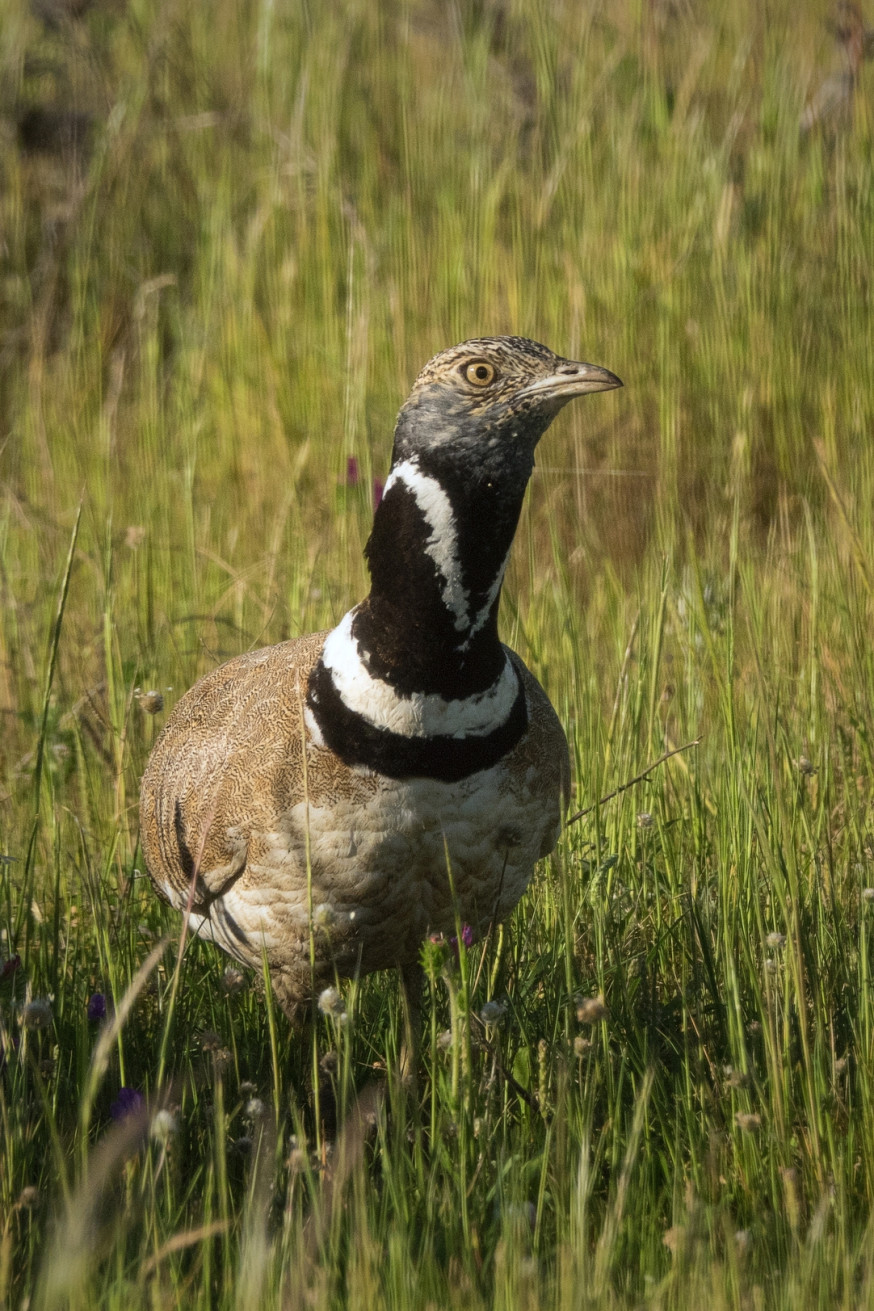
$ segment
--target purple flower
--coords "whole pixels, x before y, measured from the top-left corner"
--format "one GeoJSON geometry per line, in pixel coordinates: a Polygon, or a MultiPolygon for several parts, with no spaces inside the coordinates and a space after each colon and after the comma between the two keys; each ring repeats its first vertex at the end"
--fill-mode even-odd
{"type": "Polygon", "coordinates": [[[90,998],[87,1005],[87,1017],[90,1022],[96,1022],[104,1020],[107,1014],[107,1007],[105,995],[100,993],[94,993],[90,998]]]}
{"type": "Polygon", "coordinates": [[[131,1087],[120,1087],[117,1097],[110,1107],[110,1114],[113,1120],[119,1122],[132,1115],[136,1115],[142,1112],[145,1106],[145,1100],[142,1093],[131,1087]]]}
{"type": "Polygon", "coordinates": [[[4,981],[11,977],[21,967],[21,959],[19,953],[4,961],[0,970],[0,981],[4,981]]]}
{"type": "Polygon", "coordinates": [[[358,486],[360,479],[359,463],[357,457],[348,455],[346,465],[346,485],[350,487],[354,487],[358,486]]]}
{"type": "MultiPolygon", "coordinates": [[[[473,944],[474,940],[474,931],[471,925],[463,924],[461,932],[461,941],[466,948],[470,948],[473,944]]],[[[459,956],[459,940],[457,936],[453,935],[449,940],[455,959],[458,960],[459,956]]]]}
{"type": "Polygon", "coordinates": [[[384,481],[379,478],[373,478],[373,497],[374,509],[380,505],[384,491],[384,481]]]}

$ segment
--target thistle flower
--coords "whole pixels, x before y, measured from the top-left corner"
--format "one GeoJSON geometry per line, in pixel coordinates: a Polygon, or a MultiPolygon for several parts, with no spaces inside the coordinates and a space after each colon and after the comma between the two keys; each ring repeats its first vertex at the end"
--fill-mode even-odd
{"type": "Polygon", "coordinates": [[[87,1018],[91,1023],[99,1022],[105,1019],[107,1014],[107,1005],[105,995],[101,993],[93,993],[87,1004],[87,1018]]]}
{"type": "Polygon", "coordinates": [[[0,982],[5,981],[14,975],[21,966],[21,958],[18,953],[4,961],[0,970],[0,982]]]}
{"type": "Polygon", "coordinates": [[[450,959],[449,944],[442,934],[435,933],[430,935],[422,944],[420,955],[421,962],[424,972],[429,979],[433,980],[447,968],[450,959]]]}
{"type": "Polygon", "coordinates": [[[637,826],[642,829],[646,829],[651,828],[654,824],[654,819],[652,814],[648,812],[640,812],[637,816],[637,826]]]}
{"type": "Polygon", "coordinates": [[[132,1115],[139,1115],[145,1107],[145,1100],[143,1094],[133,1087],[124,1086],[119,1089],[116,1099],[110,1105],[110,1114],[113,1120],[120,1122],[132,1115]]]}
{"type": "Polygon", "coordinates": [[[346,485],[350,487],[354,487],[358,486],[360,479],[359,461],[356,456],[351,455],[347,457],[346,466],[346,485]]]}
{"type": "MultiPolygon", "coordinates": [[[[473,945],[474,939],[474,929],[468,924],[464,924],[461,930],[460,941],[467,950],[473,945]]],[[[456,961],[459,961],[459,937],[453,934],[448,941],[456,961]]]]}

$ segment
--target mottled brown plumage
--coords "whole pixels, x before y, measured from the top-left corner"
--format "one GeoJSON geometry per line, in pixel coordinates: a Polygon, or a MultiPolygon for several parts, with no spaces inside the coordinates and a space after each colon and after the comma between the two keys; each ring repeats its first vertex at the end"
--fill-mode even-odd
{"type": "Polygon", "coordinates": [[[480,933],[509,914],[528,882],[535,862],[553,848],[570,784],[565,734],[545,693],[516,655],[512,658],[525,683],[530,730],[497,771],[448,784],[419,779],[399,781],[354,771],[311,741],[302,714],[308,676],[321,651],[325,634],[317,634],[242,656],[209,673],[180,700],[154,748],[142,786],[141,842],[157,890],[179,909],[191,898],[194,926],[246,964],[260,969],[262,936],[277,998],[294,1020],[318,990],[339,977],[415,962],[427,932],[454,933],[456,921],[444,847],[446,836],[460,918],[480,933]],[[315,914],[316,975],[310,975],[306,814],[310,812],[311,903],[315,914]],[[245,930],[248,941],[236,940],[228,915],[245,930]]]}

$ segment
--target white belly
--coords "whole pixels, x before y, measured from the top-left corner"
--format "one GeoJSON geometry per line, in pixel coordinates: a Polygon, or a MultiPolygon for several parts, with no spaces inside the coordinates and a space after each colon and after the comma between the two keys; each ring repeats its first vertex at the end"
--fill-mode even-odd
{"type": "Polygon", "coordinates": [[[255,860],[250,855],[245,874],[212,904],[208,917],[192,917],[192,927],[247,963],[260,969],[264,954],[269,963],[288,962],[297,955],[301,967],[309,957],[311,913],[319,967],[349,975],[415,960],[422,941],[431,933],[454,934],[457,923],[470,925],[478,935],[507,915],[524,892],[541,851],[549,850],[558,833],[558,798],[548,806],[535,777],[508,779],[504,765],[452,783],[423,779],[381,780],[367,801],[334,799],[327,807],[299,804],[284,814],[275,832],[264,834],[255,860]]]}

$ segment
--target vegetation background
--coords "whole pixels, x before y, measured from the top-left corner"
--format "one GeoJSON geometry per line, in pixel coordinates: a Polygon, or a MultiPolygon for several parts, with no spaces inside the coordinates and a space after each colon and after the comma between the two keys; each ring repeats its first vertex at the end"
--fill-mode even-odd
{"type": "Polygon", "coordinates": [[[0,1039],[0,1305],[11,1308],[264,1307],[848,1308],[874,1305],[874,771],[872,265],[874,250],[871,33],[855,6],[768,0],[318,0],[6,0],[0,15],[0,1039]],[[346,1020],[322,1018],[310,1046],[292,1040],[257,979],[237,977],[209,945],[186,942],[143,878],[137,844],[137,781],[166,707],[216,660],[334,622],[363,593],[374,480],[386,474],[394,415],[419,367],[434,351],[469,335],[522,333],[619,372],[627,388],[571,407],[544,439],[505,589],[502,630],[547,686],[572,739],[577,805],[587,807],[673,747],[702,740],[570,828],[503,932],[466,950],[435,949],[418,1091],[397,1085],[397,981],[381,975],[345,990],[346,1020]],[[322,1135],[318,1099],[337,1103],[338,1137],[322,1135]],[[487,1001],[504,1008],[499,1024],[479,1018],[487,1001]]]}

